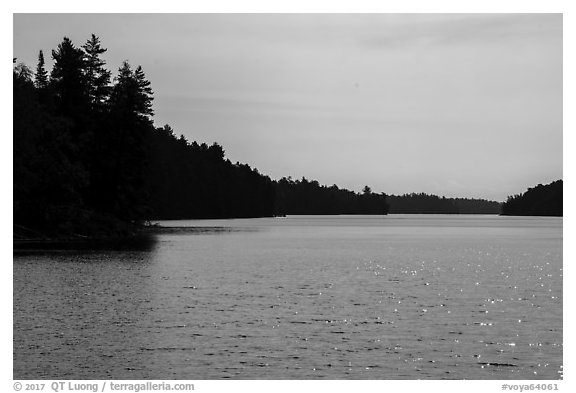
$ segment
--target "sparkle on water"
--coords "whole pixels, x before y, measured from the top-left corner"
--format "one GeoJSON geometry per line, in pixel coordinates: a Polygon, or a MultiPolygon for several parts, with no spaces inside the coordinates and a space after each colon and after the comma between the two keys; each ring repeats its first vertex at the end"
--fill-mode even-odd
{"type": "Polygon", "coordinates": [[[562,379],[562,219],[483,216],[391,216],[295,217],[262,219],[162,222],[171,228],[159,233],[153,250],[113,252],[65,252],[14,254],[14,379],[224,379],[562,379]]]}

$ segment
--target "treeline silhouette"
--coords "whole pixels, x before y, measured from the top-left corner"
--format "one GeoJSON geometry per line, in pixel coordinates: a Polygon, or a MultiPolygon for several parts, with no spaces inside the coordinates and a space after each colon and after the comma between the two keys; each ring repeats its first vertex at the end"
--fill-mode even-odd
{"type": "Polygon", "coordinates": [[[373,193],[369,186],[365,186],[361,194],[345,189],[341,189],[335,185],[329,186],[321,185],[315,180],[309,180],[304,177],[300,180],[284,177],[276,182],[276,200],[275,211],[277,215],[299,215],[316,214],[320,215],[337,214],[377,214],[384,215],[388,213],[387,196],[383,193],[373,193]]]}
{"type": "Polygon", "coordinates": [[[151,162],[149,166],[150,212],[148,219],[240,218],[272,216],[274,212],[275,190],[274,182],[248,165],[239,163],[233,164],[228,160],[222,147],[215,143],[209,146],[204,143],[189,142],[181,135],[178,139],[169,125],[151,132],[151,149],[150,154],[151,162]]]}
{"type": "Polygon", "coordinates": [[[45,69],[44,53],[40,51],[35,72],[22,63],[15,64],[13,71],[13,89],[14,213],[15,235],[23,237],[68,235],[99,236],[125,235],[133,231],[133,224],[152,219],[183,218],[214,218],[270,216],[274,214],[275,186],[271,179],[245,164],[233,164],[224,157],[224,150],[216,143],[210,146],[187,141],[183,136],[177,137],[169,126],[155,129],[152,119],[153,92],[141,66],[134,68],[126,61],[121,65],[115,77],[106,69],[102,54],[106,52],[97,36],[92,35],[82,47],[76,47],[66,36],[52,53],[54,64],[50,73],[45,69]]]}
{"type": "Polygon", "coordinates": [[[44,53],[40,50],[35,71],[14,59],[13,78],[14,225],[15,237],[53,237],[75,235],[89,237],[124,236],[134,232],[134,224],[141,224],[149,220],[211,218],[240,218],[295,214],[379,214],[396,213],[499,213],[499,206],[496,202],[462,199],[449,199],[423,194],[413,194],[389,197],[383,193],[375,193],[367,186],[359,193],[333,186],[320,185],[316,180],[284,178],[274,181],[248,165],[226,159],[224,150],[217,142],[210,145],[188,141],[167,125],[157,128],[153,124],[153,92],[141,66],[133,67],[125,60],[114,75],[107,68],[102,56],[106,51],[93,33],[83,46],[77,47],[66,36],[52,53],[53,67],[49,72],[45,66],[44,53]]]}
{"type": "Polygon", "coordinates": [[[45,66],[44,53],[40,50],[35,71],[14,59],[13,80],[14,218],[15,236],[21,238],[70,235],[95,237],[125,235],[133,232],[134,226],[149,220],[172,219],[258,217],[291,214],[387,214],[386,195],[373,193],[367,186],[362,194],[339,188],[320,186],[317,181],[282,179],[276,182],[246,164],[230,163],[221,145],[190,142],[176,134],[170,126],[155,128],[153,122],[153,92],[141,66],[134,67],[124,61],[114,77],[102,57],[106,51],[94,33],[83,46],[77,47],[66,36],[51,54],[54,64],[49,72],[45,66]]]}
{"type": "Polygon", "coordinates": [[[511,196],[508,197],[502,208],[502,215],[515,216],[563,216],[563,180],[558,180],[546,185],[538,184],[535,188],[530,188],[524,193],[511,196]]]}
{"type": "Polygon", "coordinates": [[[455,198],[449,198],[423,193],[411,193],[398,196],[394,195],[388,196],[389,214],[500,214],[502,205],[498,202],[481,199],[455,198]]]}
{"type": "Polygon", "coordinates": [[[133,68],[125,61],[121,66],[113,82],[111,73],[100,56],[107,50],[101,47],[98,37],[93,36],[79,49],[67,37],[52,51],[53,67],[49,73],[45,68],[44,55],[40,50],[35,73],[22,63],[14,67],[13,75],[14,223],[16,228],[25,228],[47,234],[107,235],[111,233],[126,233],[132,229],[124,223],[138,221],[146,216],[145,172],[146,154],[146,136],[152,128],[152,91],[141,67],[133,68]]]}

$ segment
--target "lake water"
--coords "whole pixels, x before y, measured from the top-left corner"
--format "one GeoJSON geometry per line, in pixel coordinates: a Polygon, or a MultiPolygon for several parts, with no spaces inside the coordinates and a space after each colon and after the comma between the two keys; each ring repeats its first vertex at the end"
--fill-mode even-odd
{"type": "Polygon", "coordinates": [[[285,218],[162,222],[163,226],[180,227],[161,231],[151,249],[138,251],[15,253],[13,267],[14,379],[418,379],[562,379],[563,332],[562,327],[562,219],[488,216],[441,216],[392,215],[388,216],[292,216],[285,218]]]}

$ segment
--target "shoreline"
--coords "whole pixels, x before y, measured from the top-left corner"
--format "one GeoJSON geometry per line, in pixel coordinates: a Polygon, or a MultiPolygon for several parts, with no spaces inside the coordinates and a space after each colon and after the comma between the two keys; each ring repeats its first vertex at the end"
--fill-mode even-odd
{"type": "Polygon", "coordinates": [[[44,251],[89,250],[113,250],[148,249],[154,244],[154,231],[147,228],[140,228],[130,234],[119,234],[108,236],[93,236],[79,235],[57,236],[52,237],[48,236],[29,238],[23,237],[17,238],[13,237],[13,253],[21,252],[34,251],[40,252],[44,251]]]}

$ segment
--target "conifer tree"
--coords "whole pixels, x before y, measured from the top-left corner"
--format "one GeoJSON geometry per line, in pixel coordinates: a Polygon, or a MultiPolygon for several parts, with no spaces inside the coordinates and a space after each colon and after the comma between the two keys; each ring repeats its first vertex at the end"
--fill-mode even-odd
{"type": "Polygon", "coordinates": [[[45,68],[45,62],[43,52],[41,49],[38,56],[38,62],[35,75],[35,87],[40,90],[48,87],[48,74],[45,68]]]}
{"type": "Polygon", "coordinates": [[[67,115],[72,117],[76,120],[83,115],[84,115],[88,108],[88,93],[87,82],[84,71],[85,64],[83,51],[75,47],[69,38],[64,37],[63,41],[58,45],[57,49],[52,51],[52,57],[55,62],[50,77],[51,82],[56,100],[57,107],[61,115],[67,115]]]}
{"type": "Polygon", "coordinates": [[[134,120],[150,122],[153,114],[152,106],[153,94],[150,83],[146,78],[141,66],[139,66],[133,71],[129,63],[125,61],[119,69],[117,78],[111,94],[110,105],[113,110],[118,113],[123,111],[125,116],[134,120]]]}
{"type": "Polygon", "coordinates": [[[105,104],[110,94],[111,88],[110,84],[111,76],[111,72],[105,68],[105,61],[99,57],[107,51],[107,48],[102,48],[98,37],[93,33],[90,38],[82,47],[85,53],[84,59],[85,63],[85,75],[88,88],[88,95],[92,108],[98,111],[103,110],[105,104]]]}
{"type": "Polygon", "coordinates": [[[152,120],[152,90],[140,66],[134,72],[126,60],[120,68],[108,102],[111,125],[110,146],[111,170],[108,186],[109,190],[108,205],[112,212],[125,220],[136,221],[142,218],[146,208],[145,173],[147,161],[146,141],[153,129],[152,120]]]}
{"type": "Polygon", "coordinates": [[[153,114],[152,104],[153,98],[153,93],[151,88],[150,83],[146,78],[141,66],[139,65],[136,69],[134,73],[134,77],[136,80],[138,87],[138,93],[140,117],[141,116],[149,119],[153,114]]]}

